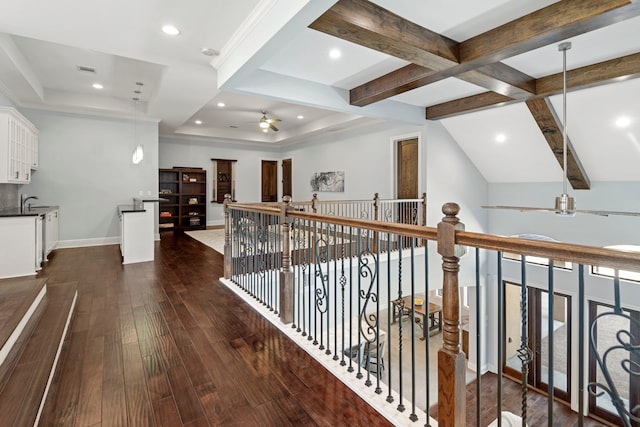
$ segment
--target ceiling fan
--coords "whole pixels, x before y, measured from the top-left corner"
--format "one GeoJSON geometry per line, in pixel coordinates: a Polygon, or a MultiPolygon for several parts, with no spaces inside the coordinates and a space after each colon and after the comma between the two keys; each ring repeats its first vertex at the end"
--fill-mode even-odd
{"type": "Polygon", "coordinates": [[[541,211],[554,212],[559,215],[568,216],[573,216],[577,213],[583,213],[604,216],[615,215],[636,216],[640,216],[640,212],[613,211],[601,210],[579,210],[575,208],[575,199],[567,194],[567,120],[566,95],[567,89],[566,68],[566,53],[571,47],[571,42],[565,42],[558,45],[558,50],[563,52],[563,149],[563,193],[555,198],[555,208],[549,208],[518,206],[480,206],[483,208],[517,210],[522,212],[529,211],[541,211]]]}
{"type": "Polygon", "coordinates": [[[262,116],[259,121],[259,125],[263,132],[268,132],[269,128],[273,131],[278,132],[279,130],[275,125],[274,123],[282,121],[280,119],[274,118],[269,118],[267,117],[267,113],[265,110],[261,110],[262,116]]]}

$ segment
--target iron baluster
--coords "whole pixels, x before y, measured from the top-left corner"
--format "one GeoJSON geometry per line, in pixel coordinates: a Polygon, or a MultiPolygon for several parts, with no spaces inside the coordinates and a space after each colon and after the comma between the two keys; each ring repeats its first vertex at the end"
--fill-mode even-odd
{"type": "Polygon", "coordinates": [[[517,351],[518,357],[521,362],[522,379],[521,386],[521,406],[523,425],[526,424],[527,414],[527,399],[529,364],[532,360],[532,352],[528,345],[528,328],[527,297],[526,274],[526,256],[522,255],[521,258],[521,302],[520,306],[521,322],[521,345],[517,351]]]}

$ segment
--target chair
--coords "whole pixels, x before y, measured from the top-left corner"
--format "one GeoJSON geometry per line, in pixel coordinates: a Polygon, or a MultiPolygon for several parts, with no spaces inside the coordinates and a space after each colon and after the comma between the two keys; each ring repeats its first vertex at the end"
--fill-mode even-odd
{"type": "Polygon", "coordinates": [[[381,377],[384,370],[384,354],[386,342],[386,332],[380,329],[379,334],[380,345],[378,347],[378,341],[374,339],[372,342],[364,341],[357,345],[343,349],[343,354],[353,360],[366,370],[381,377]],[[378,371],[378,364],[380,368],[378,371]]]}
{"type": "Polygon", "coordinates": [[[382,374],[384,370],[384,358],[386,343],[386,335],[383,330],[379,332],[379,346],[377,340],[370,342],[365,342],[363,346],[361,365],[364,369],[374,374],[379,378],[382,378],[382,374]]]}

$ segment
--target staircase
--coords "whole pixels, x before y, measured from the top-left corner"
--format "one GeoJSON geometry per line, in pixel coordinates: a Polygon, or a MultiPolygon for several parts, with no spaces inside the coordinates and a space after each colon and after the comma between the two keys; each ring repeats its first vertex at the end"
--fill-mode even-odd
{"type": "Polygon", "coordinates": [[[77,284],[74,282],[49,285],[45,278],[0,279],[0,415],[2,425],[29,426],[37,425],[57,363],[60,352],[73,314],[77,296],[77,284]]]}

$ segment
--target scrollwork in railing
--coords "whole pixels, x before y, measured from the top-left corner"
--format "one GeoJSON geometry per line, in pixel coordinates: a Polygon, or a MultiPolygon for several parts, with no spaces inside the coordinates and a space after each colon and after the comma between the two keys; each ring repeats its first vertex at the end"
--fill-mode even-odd
{"type": "MultiPolygon", "coordinates": [[[[371,348],[373,344],[376,344],[379,336],[379,325],[377,311],[368,313],[368,307],[369,303],[375,304],[378,300],[378,295],[375,291],[374,285],[376,284],[377,273],[377,260],[375,254],[372,254],[369,249],[366,249],[358,255],[358,273],[362,279],[368,280],[368,286],[364,289],[360,290],[360,298],[365,301],[363,302],[359,318],[359,323],[360,333],[366,342],[364,346],[371,348]]],[[[370,386],[372,383],[368,375],[365,385],[370,386]]]]}
{"type": "Polygon", "coordinates": [[[620,419],[625,427],[630,427],[640,422],[640,404],[630,408],[621,397],[609,367],[615,363],[619,363],[622,370],[628,374],[631,384],[640,380],[640,336],[633,336],[631,330],[640,331],[640,322],[619,310],[598,314],[590,326],[590,344],[606,384],[597,382],[590,383],[588,388],[590,393],[597,397],[607,394],[616,410],[620,419]],[[604,349],[598,349],[597,340],[597,326],[599,322],[609,317],[616,319],[626,319],[629,323],[630,330],[622,329],[615,332],[616,344],[604,349]],[[602,354],[598,351],[604,350],[602,354]]]}
{"type": "MultiPolygon", "coordinates": [[[[314,293],[315,295],[315,307],[321,318],[321,325],[323,325],[324,317],[328,309],[328,294],[327,290],[328,282],[328,272],[322,271],[322,264],[327,262],[328,256],[327,252],[328,244],[327,240],[321,236],[315,240],[314,250],[315,270],[315,276],[320,279],[320,286],[316,286],[314,293]]],[[[321,342],[320,350],[324,350],[324,346],[321,342]]],[[[316,338],[314,345],[318,343],[316,338]]]]}

